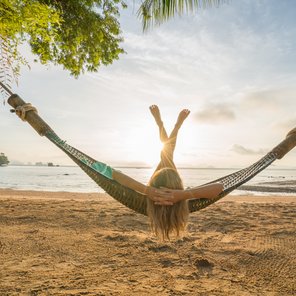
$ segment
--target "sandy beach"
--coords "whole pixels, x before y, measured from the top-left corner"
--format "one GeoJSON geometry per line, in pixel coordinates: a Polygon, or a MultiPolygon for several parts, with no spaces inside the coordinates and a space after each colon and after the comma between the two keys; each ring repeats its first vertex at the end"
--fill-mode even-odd
{"type": "Polygon", "coordinates": [[[187,233],[183,238],[169,242],[160,242],[150,232],[147,218],[129,210],[105,194],[99,194],[0,190],[0,295],[211,295],[296,295],[296,196],[229,196],[204,210],[191,214],[187,233]]]}

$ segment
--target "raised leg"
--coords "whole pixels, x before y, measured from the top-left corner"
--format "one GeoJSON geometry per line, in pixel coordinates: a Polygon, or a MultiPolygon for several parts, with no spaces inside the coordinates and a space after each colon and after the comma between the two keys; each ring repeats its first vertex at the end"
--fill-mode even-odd
{"type": "Polygon", "coordinates": [[[159,133],[161,142],[165,143],[168,139],[167,133],[164,127],[163,122],[162,122],[160,113],[159,109],[157,105],[151,105],[149,108],[151,113],[153,116],[157,125],[159,128],[159,133]]]}
{"type": "Polygon", "coordinates": [[[159,164],[156,169],[156,171],[162,168],[163,168],[167,167],[176,169],[176,167],[173,160],[174,152],[176,144],[178,132],[184,121],[188,116],[190,112],[188,109],[183,109],[180,113],[174,128],[170,135],[170,136],[164,143],[163,150],[162,148],[161,155],[161,160],[159,164]]]}
{"type": "Polygon", "coordinates": [[[177,136],[178,132],[182,125],[184,121],[188,116],[190,114],[190,110],[186,109],[184,109],[179,113],[177,121],[173,130],[170,135],[169,139],[177,138],[177,136]]]}

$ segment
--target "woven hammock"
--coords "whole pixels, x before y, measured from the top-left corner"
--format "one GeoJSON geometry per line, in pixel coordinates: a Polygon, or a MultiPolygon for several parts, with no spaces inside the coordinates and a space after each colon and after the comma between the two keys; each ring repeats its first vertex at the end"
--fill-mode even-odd
{"type": "MultiPolygon", "coordinates": [[[[92,165],[97,161],[79,150],[71,146],[61,139],[58,136],[50,127],[37,113],[35,108],[28,108],[29,104],[25,103],[18,95],[13,94],[9,97],[8,102],[14,109],[18,115],[22,114],[21,116],[23,120],[28,122],[40,135],[47,138],[65,153],[92,179],[112,197],[127,207],[143,215],[147,215],[146,206],[147,200],[146,196],[107,178],[98,171],[92,165]]],[[[270,165],[277,159],[280,159],[287,153],[296,146],[296,127],[287,134],[287,138],[283,141],[258,161],[248,167],[206,184],[219,182],[223,184],[223,191],[214,199],[191,199],[188,203],[190,212],[194,212],[204,208],[214,203],[255,176],[270,165]]]]}

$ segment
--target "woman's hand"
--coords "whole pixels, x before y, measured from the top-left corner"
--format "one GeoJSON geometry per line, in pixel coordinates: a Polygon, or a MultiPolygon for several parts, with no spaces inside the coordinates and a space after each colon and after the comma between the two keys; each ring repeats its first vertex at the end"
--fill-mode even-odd
{"type": "Polygon", "coordinates": [[[166,189],[164,188],[160,189],[148,186],[147,189],[146,193],[147,197],[153,201],[157,205],[164,205],[169,206],[174,204],[174,195],[172,190],[166,189]]]}
{"type": "Polygon", "coordinates": [[[176,203],[185,199],[183,196],[184,196],[184,194],[185,190],[181,189],[170,189],[163,187],[159,188],[169,196],[171,196],[171,200],[169,200],[173,203],[176,203]]]}
{"type": "MultiPolygon", "coordinates": [[[[169,201],[174,204],[181,201],[190,199],[207,198],[207,199],[216,198],[218,195],[223,189],[223,185],[218,183],[213,183],[213,184],[202,186],[192,189],[183,190],[162,188],[159,189],[163,191],[160,193],[164,196],[170,197],[169,201]]],[[[163,204],[158,201],[154,203],[156,204],[163,204]]]]}

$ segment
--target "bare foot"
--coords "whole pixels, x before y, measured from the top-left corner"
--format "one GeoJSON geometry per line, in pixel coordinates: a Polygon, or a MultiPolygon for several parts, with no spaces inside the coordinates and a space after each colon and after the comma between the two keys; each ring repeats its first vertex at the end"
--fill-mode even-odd
{"type": "Polygon", "coordinates": [[[163,122],[162,122],[160,113],[159,109],[157,105],[151,105],[150,108],[150,110],[159,128],[160,139],[163,143],[167,141],[168,139],[167,133],[164,127],[163,122]]]}
{"type": "Polygon", "coordinates": [[[180,128],[184,121],[188,116],[190,114],[190,110],[188,109],[183,109],[179,114],[176,124],[176,126],[180,128]]]}
{"type": "Polygon", "coordinates": [[[159,109],[157,105],[151,105],[149,108],[156,122],[159,127],[162,126],[163,126],[163,122],[162,122],[160,113],[159,109]]]}

